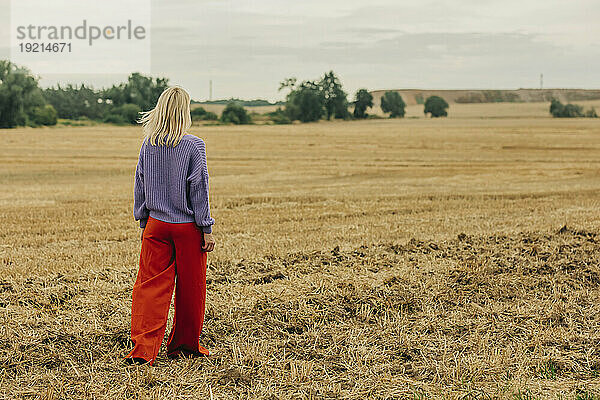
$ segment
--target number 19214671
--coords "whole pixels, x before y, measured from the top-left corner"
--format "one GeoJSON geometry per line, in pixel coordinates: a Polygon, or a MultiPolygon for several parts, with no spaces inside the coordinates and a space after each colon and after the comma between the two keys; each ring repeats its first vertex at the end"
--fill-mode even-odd
{"type": "Polygon", "coordinates": [[[65,43],[20,43],[19,46],[21,53],[55,53],[72,52],[72,44],[64,42],[65,43]]]}

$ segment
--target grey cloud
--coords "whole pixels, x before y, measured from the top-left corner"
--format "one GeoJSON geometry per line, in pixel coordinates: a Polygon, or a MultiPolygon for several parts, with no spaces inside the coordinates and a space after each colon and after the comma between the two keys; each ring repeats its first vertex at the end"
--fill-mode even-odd
{"type": "MultiPolygon", "coordinates": [[[[294,75],[301,79],[312,79],[331,67],[340,74],[351,91],[360,86],[383,88],[388,87],[516,87],[526,85],[525,79],[535,76],[550,64],[557,71],[564,66],[564,61],[560,61],[566,53],[565,49],[540,40],[536,35],[513,33],[494,34],[472,33],[428,33],[424,34],[404,34],[366,44],[362,42],[318,42],[311,46],[272,46],[260,45],[248,47],[242,44],[220,46],[214,45],[201,46],[195,54],[190,54],[199,70],[196,76],[223,75],[223,71],[238,71],[228,75],[227,86],[248,86],[248,79],[264,82],[263,89],[272,98],[278,96],[275,90],[277,80],[294,75]],[[297,73],[299,68],[305,72],[297,73]]],[[[178,52],[176,45],[172,50],[178,52]]]]}
{"type": "Polygon", "coordinates": [[[398,29],[393,29],[370,27],[362,27],[344,27],[340,29],[340,32],[344,34],[351,34],[357,37],[366,37],[371,38],[379,36],[386,35],[397,34],[403,32],[402,30],[398,29]]]}
{"type": "MultiPolygon", "coordinates": [[[[350,0],[306,0],[301,3],[285,3],[280,0],[263,0],[242,4],[233,0],[174,0],[167,2],[153,0],[152,56],[153,74],[170,77],[172,82],[186,86],[196,98],[206,97],[209,78],[214,80],[215,96],[222,97],[236,96],[282,98],[277,91],[278,80],[294,75],[301,79],[314,79],[327,70],[334,69],[341,77],[349,92],[359,88],[420,87],[437,88],[484,87],[512,88],[531,85],[543,71],[548,85],[575,86],[590,86],[600,82],[600,71],[593,67],[600,62],[597,44],[583,43],[586,36],[596,37],[600,28],[593,22],[600,10],[597,0],[580,0],[577,8],[566,2],[507,0],[501,3],[491,0],[462,0],[458,2],[427,0],[407,2],[394,0],[373,0],[369,3],[350,0]]],[[[103,83],[110,78],[96,78],[103,83]]]]}
{"type": "MultiPolygon", "coordinates": [[[[270,46],[264,45],[248,46],[242,43],[222,46],[207,45],[197,48],[202,54],[221,59],[242,59],[246,57],[255,58],[263,56],[293,57],[304,60],[357,64],[370,64],[408,62],[416,60],[435,60],[443,56],[482,58],[487,57],[491,59],[518,57],[521,61],[533,57],[545,57],[560,56],[564,54],[563,48],[541,41],[536,41],[537,37],[533,35],[516,33],[494,34],[470,33],[429,33],[425,34],[402,34],[390,39],[382,39],[372,43],[327,41],[314,43],[314,46],[270,46]]],[[[178,51],[187,47],[184,43],[174,44],[172,50],[178,51]]]]}

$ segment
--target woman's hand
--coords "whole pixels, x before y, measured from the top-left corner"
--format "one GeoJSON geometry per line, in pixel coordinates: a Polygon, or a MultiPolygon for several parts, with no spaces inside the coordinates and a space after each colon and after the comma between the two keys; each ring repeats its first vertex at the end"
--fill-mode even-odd
{"type": "Polygon", "coordinates": [[[143,241],[143,236],[145,228],[141,228],[140,240],[143,241]]]}
{"type": "Polygon", "coordinates": [[[202,246],[202,250],[206,252],[210,252],[214,250],[215,245],[215,241],[213,235],[208,233],[203,233],[204,237],[204,245],[202,246]]]}

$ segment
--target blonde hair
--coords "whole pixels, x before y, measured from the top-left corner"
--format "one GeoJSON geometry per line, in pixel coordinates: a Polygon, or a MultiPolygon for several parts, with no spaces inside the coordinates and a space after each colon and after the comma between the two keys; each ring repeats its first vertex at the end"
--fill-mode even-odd
{"type": "Polygon", "coordinates": [[[144,136],[144,140],[154,146],[158,145],[175,146],[179,143],[186,132],[192,125],[190,110],[190,95],[183,88],[177,87],[172,87],[165,90],[160,96],[154,109],[141,113],[141,117],[138,122],[143,125],[144,136]]]}

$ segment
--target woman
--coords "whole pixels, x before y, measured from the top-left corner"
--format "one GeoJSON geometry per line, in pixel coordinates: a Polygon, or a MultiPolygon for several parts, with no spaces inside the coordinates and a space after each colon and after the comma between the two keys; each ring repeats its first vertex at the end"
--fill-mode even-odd
{"type": "Polygon", "coordinates": [[[135,347],[126,357],[127,362],[154,363],[164,336],[171,299],[176,278],[174,323],[167,344],[167,353],[170,358],[180,354],[197,355],[209,355],[209,351],[198,344],[202,329],[205,309],[207,253],[214,249],[215,242],[212,236],[212,226],[215,220],[210,216],[207,166],[204,141],[199,138],[185,133],[191,126],[190,95],[179,86],[164,90],[153,110],[143,113],[141,120],[145,136],[141,149],[135,175],[134,194],[134,218],[140,221],[142,243],[138,275],[133,290],[131,337],[135,347]]]}

